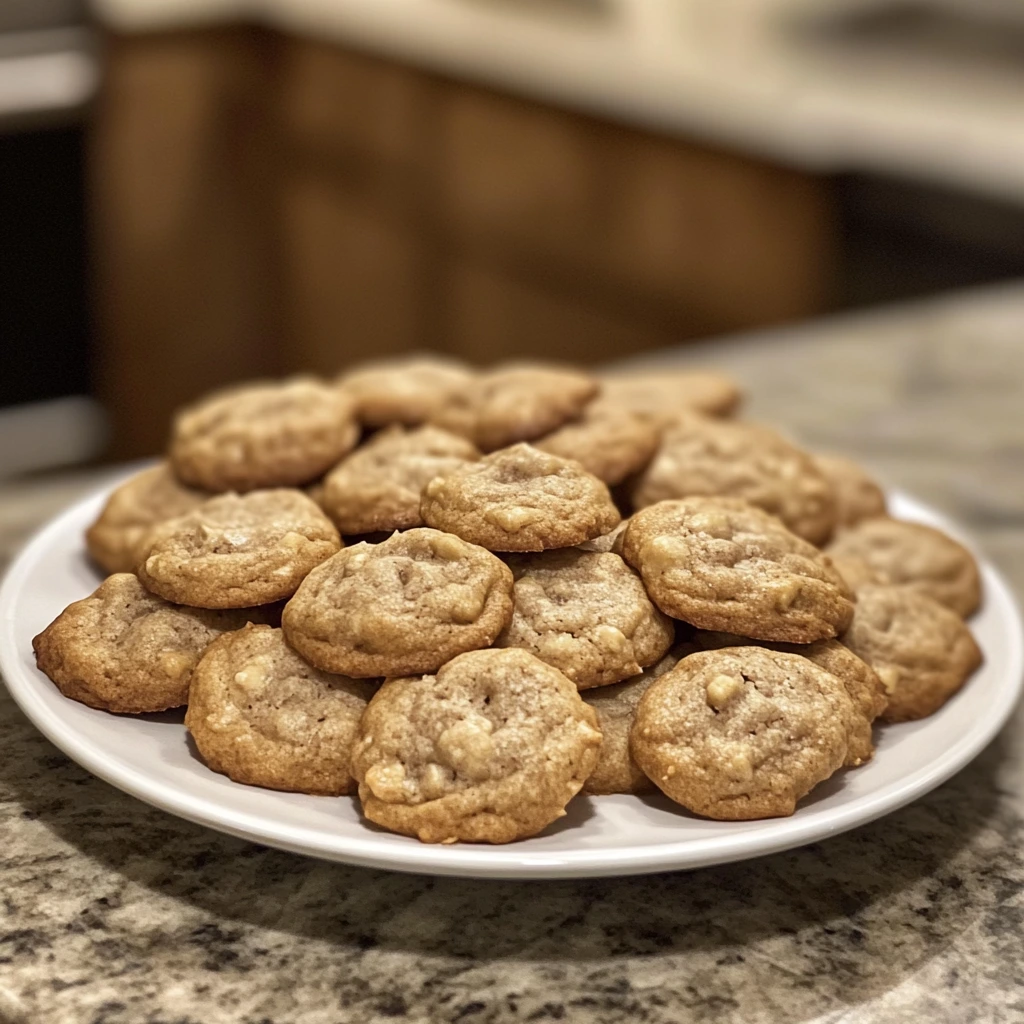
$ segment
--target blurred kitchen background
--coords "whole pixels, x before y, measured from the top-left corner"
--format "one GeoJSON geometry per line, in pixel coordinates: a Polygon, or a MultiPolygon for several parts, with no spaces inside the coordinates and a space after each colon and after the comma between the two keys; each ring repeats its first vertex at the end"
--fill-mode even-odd
{"type": "Polygon", "coordinates": [[[149,454],[161,449],[172,409],[208,388],[234,379],[303,370],[332,374],[350,360],[435,348],[480,362],[529,355],[591,362],[623,358],[690,339],[729,334],[1024,275],[1024,5],[1018,0],[86,0],[0,0],[0,477],[53,465],[149,454]]]}

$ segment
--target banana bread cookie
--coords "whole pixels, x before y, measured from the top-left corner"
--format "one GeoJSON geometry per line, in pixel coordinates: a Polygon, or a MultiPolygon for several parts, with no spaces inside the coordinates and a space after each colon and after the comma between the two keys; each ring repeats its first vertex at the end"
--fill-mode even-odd
{"type": "Polygon", "coordinates": [[[583,702],[572,683],[557,670],[524,651],[509,649],[470,652],[451,660],[434,675],[387,680],[369,704],[362,720],[352,762],[365,817],[386,828],[430,843],[459,841],[505,843],[536,834],[564,813],[565,805],[577,794],[598,760],[601,737],[594,712],[583,702]]]}

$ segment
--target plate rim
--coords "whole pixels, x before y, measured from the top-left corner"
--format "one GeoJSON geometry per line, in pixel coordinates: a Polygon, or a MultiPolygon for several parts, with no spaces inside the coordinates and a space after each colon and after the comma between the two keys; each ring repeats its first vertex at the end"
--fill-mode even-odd
{"type": "Polygon", "coordinates": [[[817,818],[782,818],[754,830],[744,823],[720,823],[736,830],[734,835],[718,835],[648,846],[559,852],[476,845],[433,846],[386,834],[342,841],[321,831],[283,824],[182,792],[129,766],[116,766],[104,760],[103,753],[60,718],[54,718],[35,691],[37,681],[23,664],[17,646],[16,600],[39,559],[90,505],[100,503],[130,472],[109,480],[53,517],[28,540],[13,559],[0,585],[0,670],[10,695],[32,724],[61,751],[92,774],[125,793],[173,815],[225,834],[304,855],[366,867],[418,874],[528,879],[636,875],[675,870],[688,870],[772,854],[837,835],[900,809],[946,781],[968,764],[994,739],[1012,714],[1024,689],[1024,626],[1020,606],[1011,587],[954,523],[932,508],[899,490],[889,490],[888,498],[967,543],[979,563],[986,597],[1006,605],[1017,627],[1006,635],[1005,672],[1016,680],[1003,687],[986,717],[945,751],[940,761],[926,763],[902,778],[830,811],[826,823],[817,818]]]}

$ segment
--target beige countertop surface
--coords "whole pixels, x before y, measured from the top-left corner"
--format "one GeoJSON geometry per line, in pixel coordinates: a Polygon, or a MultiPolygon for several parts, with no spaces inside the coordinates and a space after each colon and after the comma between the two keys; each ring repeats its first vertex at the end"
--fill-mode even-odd
{"type": "MultiPolygon", "coordinates": [[[[1022,713],[975,762],[935,792],[873,824],[800,850],[712,869],[634,878],[526,883],[421,878],[323,863],[229,838],[150,808],[89,775],[41,738],[0,688],[0,1022],[6,1024],[332,1024],[389,1020],[467,1024],[548,1021],[750,1024],[765,1022],[1015,1022],[1024,1020],[1024,766],[1022,713]]],[[[661,358],[713,363],[734,371],[751,388],[751,414],[785,426],[809,445],[855,455],[886,481],[940,507],[963,524],[1021,594],[1024,588],[1024,287],[1015,286],[661,354],[661,358]]],[[[7,560],[37,524],[101,481],[102,474],[77,472],[0,487],[0,554],[7,560]]]]}

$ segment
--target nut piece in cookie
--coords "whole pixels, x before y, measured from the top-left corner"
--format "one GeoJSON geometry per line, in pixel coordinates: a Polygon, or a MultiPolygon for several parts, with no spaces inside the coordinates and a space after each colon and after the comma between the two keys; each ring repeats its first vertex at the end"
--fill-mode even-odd
{"type": "Polygon", "coordinates": [[[661,433],[659,427],[647,416],[606,403],[591,403],[579,420],[571,422],[534,443],[538,449],[564,458],[575,459],[588,471],[610,486],[615,486],[647,465],[657,450],[661,433]]]}
{"type": "Polygon", "coordinates": [[[38,666],[66,696],[97,709],[130,714],[157,712],[187,704],[192,671],[208,645],[223,633],[241,628],[248,620],[261,621],[268,610],[215,611],[176,606],[146,591],[134,574],[122,573],[109,576],[91,596],[70,605],[32,642],[38,666]]]}
{"type": "Polygon", "coordinates": [[[430,526],[447,531],[494,551],[535,551],[572,546],[607,533],[619,523],[621,517],[605,485],[576,462],[538,451],[526,443],[496,452],[447,476],[436,478],[424,488],[421,510],[424,521],[430,526]]]}
{"type": "Polygon", "coordinates": [[[360,543],[345,549],[309,574],[284,610],[283,625],[289,643],[312,664],[324,670],[359,677],[395,676],[434,671],[457,654],[490,646],[512,617],[512,573],[500,559],[481,547],[436,530],[422,528],[396,534],[379,544],[360,543]]]}
{"type": "Polygon", "coordinates": [[[371,683],[321,672],[309,665],[286,644],[281,630],[265,626],[251,626],[225,635],[210,645],[193,674],[185,723],[207,765],[237,782],[279,790],[336,796],[352,790],[350,760],[360,718],[375,689],[371,683]]]}
{"type": "Polygon", "coordinates": [[[860,589],[852,624],[842,638],[843,643],[875,670],[887,692],[888,704],[881,716],[884,721],[893,722],[916,720],[933,713],[958,691],[982,662],[982,654],[970,631],[957,614],[925,594],[898,587],[868,585],[860,589]]]}
{"type": "MultiPolygon", "coordinates": [[[[850,725],[846,766],[855,767],[865,763],[873,757],[874,751],[872,724],[884,711],[888,703],[883,684],[873,669],[838,640],[823,640],[804,645],[762,642],[757,645],[804,657],[819,667],[837,677],[845,686],[853,704],[854,712],[850,725]]],[[[698,631],[692,636],[692,643],[705,650],[750,646],[749,639],[726,633],[698,631]]]]}
{"type": "Polygon", "coordinates": [[[137,573],[145,588],[169,601],[204,608],[237,608],[270,603],[290,597],[310,570],[339,550],[341,542],[335,527],[310,498],[295,490],[277,489],[239,495],[231,494],[214,497],[193,511],[154,527],[141,544],[137,573]]]}
{"type": "Polygon", "coordinates": [[[424,422],[443,406],[452,392],[468,385],[474,376],[470,369],[457,360],[436,356],[415,356],[361,364],[340,377],[336,384],[354,401],[357,418],[368,427],[375,428],[396,424],[415,426],[424,422]]]}
{"type": "Polygon", "coordinates": [[[430,417],[436,425],[470,439],[483,451],[488,452],[522,441],[529,441],[549,433],[580,414],[584,407],[598,393],[599,385],[595,379],[577,370],[537,364],[511,364],[494,370],[471,381],[450,395],[445,403],[430,417]]]}
{"type": "Polygon", "coordinates": [[[815,454],[811,457],[817,467],[831,485],[836,498],[837,514],[837,528],[849,527],[864,519],[886,515],[886,499],[883,491],[861,466],[849,459],[838,455],[815,454]]]}
{"type": "Polygon", "coordinates": [[[602,391],[600,400],[666,422],[688,413],[696,412],[709,416],[728,416],[734,412],[742,400],[742,391],[735,382],[723,374],[712,371],[686,371],[666,369],[653,372],[609,372],[601,376],[602,391]]]}
{"type": "Polygon", "coordinates": [[[444,665],[435,675],[387,680],[371,701],[363,717],[352,761],[365,816],[380,826],[430,843],[459,841],[505,843],[535,834],[564,814],[564,807],[582,786],[598,760],[601,737],[594,712],[582,700],[572,683],[558,671],[523,650],[508,649],[467,652],[444,665]]]}
{"type": "Polygon", "coordinates": [[[598,764],[584,784],[583,793],[593,795],[648,792],[656,788],[635,762],[629,750],[629,734],[640,699],[654,681],[675,667],[683,655],[692,652],[692,647],[682,647],[669,653],[641,674],[614,685],[589,689],[582,694],[584,701],[596,712],[602,740],[598,764]]]}
{"type": "Polygon", "coordinates": [[[828,549],[828,554],[849,564],[848,560],[859,559],[870,569],[876,582],[893,585],[932,597],[965,618],[977,610],[981,601],[980,575],[974,558],[966,548],[941,531],[929,526],[883,517],[864,520],[839,534],[828,549]]]}
{"type": "Polygon", "coordinates": [[[668,797],[697,814],[719,820],[743,820],[792,815],[798,800],[844,765],[848,744],[848,725],[852,712],[850,697],[840,680],[801,657],[754,646],[692,653],[650,686],[639,702],[630,736],[630,750],[638,765],[668,797]]]}
{"type": "Polygon", "coordinates": [[[629,519],[622,521],[610,532],[581,543],[577,546],[580,550],[598,552],[611,552],[621,555],[622,538],[628,525],[629,519]]]}
{"type": "Polygon", "coordinates": [[[396,426],[382,431],[346,458],[326,476],[318,501],[343,534],[353,535],[423,526],[420,507],[422,489],[434,477],[447,474],[479,458],[480,452],[466,439],[432,426],[426,426],[407,431],[396,426]]]}
{"type": "Polygon", "coordinates": [[[294,378],[286,381],[247,384],[216,392],[180,412],[174,421],[169,456],[177,475],[187,483],[213,491],[247,491],[262,488],[296,486],[314,481],[356,445],[359,435],[351,400],[335,387],[310,378],[294,378]]]}
{"type": "Polygon", "coordinates": [[[152,526],[190,511],[212,497],[209,493],[186,486],[176,479],[169,464],[165,462],[137,474],[118,486],[110,495],[99,517],[86,531],[86,547],[92,559],[107,573],[133,572],[137,563],[139,545],[152,526]]]}
{"type": "Polygon", "coordinates": [[[508,560],[515,577],[513,618],[497,641],[497,646],[523,648],[561,671],[581,690],[615,683],[635,675],[662,657],[675,640],[675,624],[651,603],[639,578],[617,554],[589,552],[571,548],[530,555],[514,556],[508,560]]]}
{"type": "Polygon", "coordinates": [[[830,537],[836,522],[836,504],[832,487],[808,455],[767,427],[740,422],[718,421],[694,415],[680,419],[666,431],[658,453],[638,478],[633,490],[633,502],[637,509],[662,501],[698,496],[724,496],[740,498],[780,518],[792,532],[818,546],[830,537]]]}
{"type": "Polygon", "coordinates": [[[623,559],[639,571],[652,600],[669,615],[706,630],[729,632],[757,639],[804,643],[835,637],[847,627],[853,614],[853,596],[826,556],[788,530],[777,518],[740,500],[727,498],[693,498],[682,501],[665,501],[633,514],[623,540],[623,559]]]}

